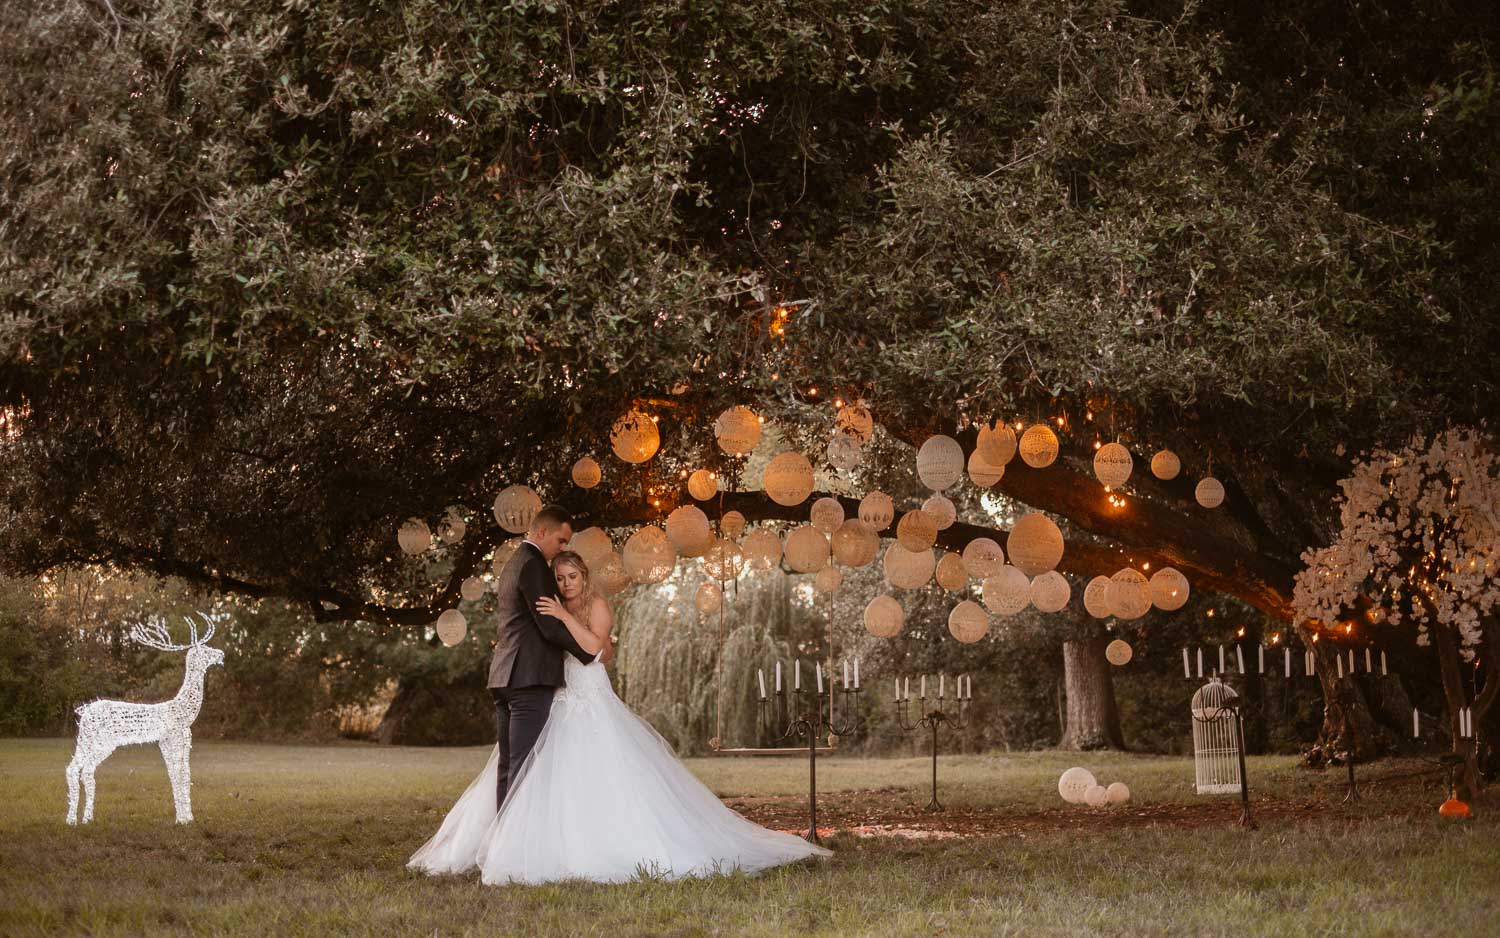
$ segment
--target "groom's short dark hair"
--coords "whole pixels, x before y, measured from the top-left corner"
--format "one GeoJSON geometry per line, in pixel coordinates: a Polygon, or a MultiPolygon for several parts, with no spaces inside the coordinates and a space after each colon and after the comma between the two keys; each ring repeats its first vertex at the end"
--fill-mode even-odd
{"type": "Polygon", "coordinates": [[[573,525],[573,515],[564,507],[554,504],[546,506],[539,510],[532,520],[530,528],[536,531],[558,527],[564,524],[573,525]]]}

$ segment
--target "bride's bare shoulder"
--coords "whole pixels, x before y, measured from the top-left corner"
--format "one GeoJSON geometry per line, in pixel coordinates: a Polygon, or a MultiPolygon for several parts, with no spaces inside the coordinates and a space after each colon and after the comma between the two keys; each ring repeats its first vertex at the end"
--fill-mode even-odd
{"type": "Polygon", "coordinates": [[[593,599],[592,606],[590,610],[590,614],[591,618],[605,617],[612,618],[612,610],[607,600],[602,596],[596,595],[593,599]]]}

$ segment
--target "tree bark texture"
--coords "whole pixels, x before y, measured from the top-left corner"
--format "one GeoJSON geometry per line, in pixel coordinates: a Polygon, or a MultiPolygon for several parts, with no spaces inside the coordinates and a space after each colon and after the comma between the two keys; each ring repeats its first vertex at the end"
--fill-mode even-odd
{"type": "Polygon", "coordinates": [[[1108,639],[1102,628],[1094,625],[1093,634],[1084,639],[1066,640],[1063,646],[1066,705],[1066,723],[1059,747],[1067,750],[1125,749],[1109,664],[1104,654],[1108,639]]]}

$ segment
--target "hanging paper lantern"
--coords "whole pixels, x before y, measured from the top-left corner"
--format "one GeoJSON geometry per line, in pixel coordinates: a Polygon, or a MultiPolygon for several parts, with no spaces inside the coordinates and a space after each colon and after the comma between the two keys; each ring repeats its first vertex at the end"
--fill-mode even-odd
{"type": "Polygon", "coordinates": [[[1100,575],[1092,578],[1086,586],[1084,594],[1084,607],[1089,614],[1096,618],[1106,618],[1112,614],[1112,609],[1109,598],[1111,581],[1109,577],[1100,575]]]}
{"type": "Polygon", "coordinates": [[[736,579],[745,569],[747,565],[746,557],[741,547],[733,541],[726,538],[720,538],[713,543],[703,557],[705,573],[719,581],[724,582],[736,579]]]}
{"type": "Polygon", "coordinates": [[[1121,805],[1129,802],[1131,795],[1129,788],[1122,782],[1117,781],[1110,784],[1106,790],[1109,804],[1114,805],[1121,805]]]}
{"type": "Polygon", "coordinates": [[[1054,613],[1060,611],[1068,604],[1071,594],[1070,584],[1063,575],[1053,570],[1044,573],[1034,578],[1031,584],[1031,602],[1042,613],[1054,613]]]}
{"type": "Polygon", "coordinates": [[[827,455],[830,465],[840,472],[849,472],[858,466],[862,460],[863,454],[859,441],[848,433],[838,432],[832,436],[827,448],[827,455]]]}
{"type": "Polygon", "coordinates": [[[723,515],[720,521],[720,528],[722,536],[734,539],[739,538],[745,531],[747,524],[745,516],[738,511],[732,510],[723,515]]]}
{"type": "Polygon", "coordinates": [[[922,509],[934,522],[939,531],[944,530],[952,526],[957,517],[956,508],[951,500],[938,493],[934,493],[922,504],[922,509]]]}
{"type": "Polygon", "coordinates": [[[1025,609],[1030,602],[1031,581],[1022,571],[1012,565],[1003,565],[998,572],[984,579],[981,585],[984,604],[991,611],[999,615],[1013,615],[1025,609]]]}
{"type": "Polygon", "coordinates": [[[727,409],[720,414],[715,423],[715,436],[720,449],[732,455],[745,455],[752,452],[761,439],[762,431],[761,420],[750,408],[743,406],[736,406],[727,409]]]}
{"type": "Polygon", "coordinates": [[[1054,432],[1046,424],[1036,424],[1026,430],[1019,441],[1019,451],[1024,462],[1033,468],[1045,468],[1054,462],[1058,454],[1059,442],[1054,432]]]}
{"type": "Polygon", "coordinates": [[[1078,804],[1084,802],[1084,797],[1087,790],[1096,784],[1095,777],[1087,769],[1080,767],[1073,767],[1062,773],[1058,785],[1059,794],[1069,803],[1078,804]]]}
{"type": "Polygon", "coordinates": [[[436,633],[444,645],[451,648],[456,645],[465,637],[467,630],[467,624],[465,616],[456,609],[448,609],[439,616],[436,622],[436,633]]]}
{"type": "Polygon", "coordinates": [[[811,464],[800,452],[786,451],[775,456],[766,467],[763,477],[763,487],[767,495],[774,501],[784,506],[793,506],[803,503],[813,490],[814,480],[811,464]]]}
{"type": "Polygon", "coordinates": [[[872,562],[878,554],[880,539],[868,525],[856,518],[845,520],[834,532],[831,539],[833,557],[840,563],[849,567],[863,567],[872,562]]]}
{"type": "Polygon", "coordinates": [[[889,527],[894,518],[894,504],[890,496],[877,490],[869,493],[861,500],[859,507],[859,519],[878,535],[889,527]]]}
{"type": "Polygon", "coordinates": [[[964,562],[958,554],[948,551],[944,551],[936,566],[935,579],[939,586],[948,591],[957,591],[963,589],[967,584],[969,574],[964,562]]]}
{"type": "Polygon", "coordinates": [[[468,577],[462,581],[460,588],[460,594],[463,600],[470,602],[475,602],[482,598],[485,590],[485,583],[480,577],[468,577]]]}
{"type": "Polygon", "coordinates": [[[982,488],[987,488],[991,487],[1000,481],[1004,474],[1004,466],[990,461],[980,450],[976,449],[969,457],[967,465],[969,477],[974,484],[982,488]]]}
{"type": "Polygon", "coordinates": [[[1171,567],[1163,567],[1150,577],[1150,593],[1152,603],[1162,610],[1174,611],[1183,607],[1190,596],[1190,586],[1186,577],[1179,571],[1171,567]]]}
{"type": "Polygon", "coordinates": [[[751,567],[761,570],[767,570],[779,565],[783,551],[781,539],[772,532],[765,529],[757,529],[752,531],[744,538],[743,549],[745,560],[751,567]]]}
{"type": "Polygon", "coordinates": [[[816,528],[809,524],[798,526],[788,533],[784,549],[784,556],[789,566],[795,571],[801,573],[809,573],[817,571],[826,565],[830,552],[828,538],[816,528]]]}
{"type": "Polygon", "coordinates": [[[976,446],[976,452],[981,453],[986,463],[1003,472],[1004,468],[1016,454],[1018,444],[1015,432],[1006,424],[1000,421],[979,424],[976,446]]]}
{"type": "Polygon", "coordinates": [[[1172,450],[1164,449],[1154,454],[1151,461],[1151,472],[1159,479],[1166,481],[1176,478],[1180,472],[1181,466],[1179,457],[1172,450]]]}
{"type": "Polygon", "coordinates": [[[1089,807],[1099,808],[1105,806],[1108,802],[1108,798],[1107,789],[1101,785],[1096,784],[1089,787],[1084,794],[1084,801],[1089,807]]]}
{"type": "Polygon", "coordinates": [[[898,543],[887,546],[883,564],[886,578],[891,586],[903,589],[915,589],[926,585],[933,575],[935,567],[935,559],[933,551],[929,549],[914,551],[908,550],[898,543]]]}
{"type": "Polygon", "coordinates": [[[970,575],[978,579],[983,580],[997,573],[1005,564],[1004,552],[998,543],[991,539],[980,537],[972,540],[966,545],[962,553],[962,558],[970,575]]]}
{"type": "Polygon", "coordinates": [[[523,538],[515,537],[504,542],[496,548],[493,556],[491,569],[495,576],[499,576],[505,566],[523,543],[523,538]]]}
{"type": "Polygon", "coordinates": [[[903,515],[897,526],[897,539],[901,545],[909,551],[918,551],[930,548],[935,544],[938,530],[934,520],[920,509],[914,509],[903,515]]]}
{"type": "Polygon", "coordinates": [[[1142,617],[1151,608],[1151,600],[1149,584],[1144,574],[1127,566],[1112,576],[1109,591],[1109,602],[1111,613],[1118,618],[1130,620],[1142,617]]]}
{"type": "Polygon", "coordinates": [[[813,526],[826,535],[831,534],[844,522],[845,513],[842,504],[836,497],[824,496],[815,501],[810,512],[810,520],[813,526]]]}
{"type": "Polygon", "coordinates": [[[606,596],[613,596],[629,586],[631,581],[622,557],[618,552],[611,550],[591,564],[591,584],[595,586],[606,596]]]}
{"type": "Polygon", "coordinates": [[[817,572],[814,578],[814,589],[821,595],[831,595],[837,592],[843,582],[843,573],[831,565],[827,565],[817,572]]]}
{"type": "Polygon", "coordinates": [[[611,444],[614,452],[623,461],[633,464],[644,463],[657,453],[660,445],[659,431],[654,420],[643,412],[634,409],[619,417],[611,429],[611,444]]]}
{"type": "Polygon", "coordinates": [[[591,570],[597,560],[613,550],[613,545],[607,533],[596,525],[579,532],[572,537],[569,544],[569,549],[581,556],[586,564],[590,566],[591,570]]]}
{"type": "Polygon", "coordinates": [[[571,468],[571,477],[574,483],[579,487],[586,490],[591,489],[598,485],[602,478],[602,469],[599,463],[591,457],[585,456],[576,461],[571,468]]]}
{"type": "Polygon", "coordinates": [[[432,545],[432,534],[426,522],[419,518],[414,517],[406,520],[398,530],[398,543],[402,551],[409,555],[417,555],[427,550],[432,545]]]}
{"type": "Polygon", "coordinates": [[[527,531],[534,517],[542,509],[542,503],[538,494],[526,485],[513,485],[502,490],[496,498],[493,507],[493,514],[502,529],[513,534],[521,534],[527,531]]]}
{"type": "Polygon", "coordinates": [[[950,613],[948,624],[950,634],[960,643],[969,644],[977,642],[985,636],[989,629],[989,616],[981,605],[969,600],[964,600],[957,604],[950,613]]]}
{"type": "Polygon", "coordinates": [[[648,524],[635,532],[625,543],[622,554],[626,572],[635,583],[657,583],[665,581],[672,574],[676,560],[676,553],[668,536],[662,528],[648,524]]]}
{"type": "Polygon", "coordinates": [[[863,618],[866,629],[872,635],[878,638],[892,638],[899,634],[904,624],[905,615],[903,607],[894,597],[887,595],[879,595],[870,601],[865,608],[863,618]]]}
{"type": "Polygon", "coordinates": [[[1006,553],[1012,564],[1029,576],[1036,576],[1055,568],[1064,554],[1064,543],[1060,528],[1041,512],[1032,512],[1018,520],[1009,534],[1006,546],[1006,553]]]}
{"type": "Polygon", "coordinates": [[[1133,458],[1127,448],[1116,441],[1104,445],[1096,451],[1093,462],[1094,472],[1101,483],[1112,488],[1124,485],[1131,475],[1133,468],[1133,458]]]}
{"type": "Polygon", "coordinates": [[[1129,643],[1120,639],[1115,639],[1108,644],[1105,651],[1105,657],[1110,664],[1118,667],[1126,664],[1133,658],[1133,650],[1129,643]]]}
{"type": "Polygon", "coordinates": [[[861,446],[868,442],[873,434],[874,422],[871,413],[863,403],[856,402],[845,406],[837,412],[836,425],[838,432],[849,435],[861,446]]]}
{"type": "Polygon", "coordinates": [[[1195,490],[1195,497],[1198,503],[1203,507],[1212,509],[1218,507],[1225,499],[1225,489],[1221,482],[1212,476],[1201,479],[1195,490]]]}
{"type": "Polygon", "coordinates": [[[709,582],[701,584],[695,594],[695,605],[698,611],[706,616],[716,613],[723,607],[723,592],[718,584],[709,582]]]}
{"type": "Polygon", "coordinates": [[[712,526],[706,514],[696,506],[685,505],[677,508],[668,515],[665,524],[666,534],[678,554],[685,557],[700,557],[714,541],[712,526]]]}
{"type": "Polygon", "coordinates": [[[438,537],[446,544],[451,545],[461,542],[466,535],[467,527],[463,517],[463,509],[459,506],[450,506],[447,510],[444,518],[439,527],[438,537]]]}
{"type": "Polygon", "coordinates": [[[930,489],[939,492],[952,486],[962,477],[965,465],[963,450],[957,441],[945,435],[933,435],[924,442],[917,452],[917,474],[922,483],[930,489]]]}
{"type": "Polygon", "coordinates": [[[688,491],[691,497],[699,501],[705,501],[714,497],[718,491],[718,485],[716,474],[706,469],[697,469],[688,477],[688,491]]]}

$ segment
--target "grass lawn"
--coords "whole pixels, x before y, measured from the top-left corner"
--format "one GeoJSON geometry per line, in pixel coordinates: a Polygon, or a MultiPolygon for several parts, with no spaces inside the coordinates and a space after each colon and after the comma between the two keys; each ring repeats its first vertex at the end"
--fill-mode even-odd
{"type": "MultiPolygon", "coordinates": [[[[664,935],[1475,935],[1500,933],[1500,832],[1492,796],[1470,823],[1444,822],[1434,809],[1445,793],[1412,780],[1367,784],[1359,803],[1341,806],[1342,774],[1300,771],[1285,757],[1252,758],[1249,771],[1260,828],[1238,830],[1234,799],[1193,796],[1191,759],[1041,752],[943,758],[940,771],[946,815],[925,816],[929,779],[926,759],[820,759],[821,821],[835,827],[832,861],[702,881],[494,888],[469,877],[428,878],[402,868],[487,757],[487,750],[200,743],[193,752],[195,824],[174,825],[166,775],[156,749],[119,750],[100,770],[95,824],[79,829],[63,825],[70,740],[0,740],[0,934],[133,935],[664,935]],[[1054,792],[1057,774],[1071,764],[1088,765],[1103,783],[1123,779],[1136,796],[1124,809],[1064,808],[1054,792]]],[[[807,769],[802,760],[696,759],[689,766],[718,793],[756,819],[788,829],[800,821],[807,769]]],[[[1369,781],[1415,767],[1407,762],[1360,769],[1369,781]]]]}

